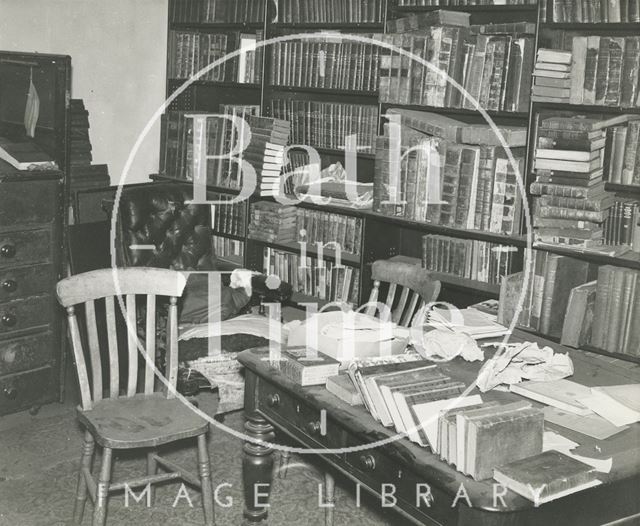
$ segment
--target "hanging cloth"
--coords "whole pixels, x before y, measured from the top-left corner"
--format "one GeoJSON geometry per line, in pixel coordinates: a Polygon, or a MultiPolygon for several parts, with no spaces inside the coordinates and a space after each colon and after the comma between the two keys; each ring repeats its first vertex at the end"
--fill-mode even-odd
{"type": "Polygon", "coordinates": [[[27,136],[33,138],[35,133],[36,126],[38,121],[40,108],[40,100],[37,91],[33,82],[33,70],[31,69],[29,84],[29,88],[26,102],[24,120],[25,130],[27,136]]]}

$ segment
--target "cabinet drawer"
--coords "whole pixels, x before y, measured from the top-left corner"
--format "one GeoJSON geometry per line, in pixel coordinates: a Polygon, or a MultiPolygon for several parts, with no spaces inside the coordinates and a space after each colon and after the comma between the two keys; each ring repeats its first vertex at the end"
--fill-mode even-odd
{"type": "Polygon", "coordinates": [[[56,179],[47,181],[37,181],[2,183],[2,190],[0,190],[0,228],[35,224],[50,223],[56,215],[59,204],[58,198],[60,183],[56,179]]]}
{"type": "Polygon", "coordinates": [[[37,368],[48,364],[52,359],[52,335],[49,331],[40,334],[26,337],[8,340],[0,342],[0,376],[37,368]]]}
{"type": "Polygon", "coordinates": [[[51,297],[47,295],[11,301],[0,304],[0,335],[7,334],[11,332],[49,324],[52,317],[52,312],[51,297]]]}
{"type": "Polygon", "coordinates": [[[53,401],[57,398],[57,394],[56,387],[57,383],[55,379],[56,374],[54,369],[50,367],[46,367],[33,371],[7,376],[0,378],[0,415],[11,413],[37,405],[53,401]]]}
{"type": "Polygon", "coordinates": [[[49,292],[53,289],[55,278],[52,265],[46,264],[33,266],[17,268],[12,268],[0,270],[0,302],[49,292]]]}
{"type": "Polygon", "coordinates": [[[261,379],[258,390],[258,406],[261,411],[275,422],[281,422],[289,431],[293,431],[299,436],[306,439],[307,444],[311,444],[309,438],[320,446],[336,450],[344,445],[342,428],[326,415],[322,415],[320,410],[297,401],[290,395],[261,379]]]}
{"type": "Polygon", "coordinates": [[[10,232],[0,232],[0,268],[13,267],[29,263],[43,262],[49,260],[51,251],[51,232],[48,230],[32,230],[34,231],[10,232]]]}

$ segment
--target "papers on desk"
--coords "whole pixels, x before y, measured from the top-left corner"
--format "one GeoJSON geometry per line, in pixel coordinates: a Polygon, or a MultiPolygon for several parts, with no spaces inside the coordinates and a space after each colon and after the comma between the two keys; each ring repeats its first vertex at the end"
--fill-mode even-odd
{"type": "Polygon", "coordinates": [[[427,320],[430,325],[438,329],[445,329],[455,333],[461,333],[466,334],[475,339],[495,338],[508,334],[509,330],[505,327],[492,320],[492,316],[478,310],[470,308],[458,310],[450,310],[435,307],[427,315],[427,320]]]}
{"type": "Polygon", "coordinates": [[[544,408],[544,413],[545,421],[600,440],[604,440],[629,428],[626,426],[618,427],[599,415],[592,413],[585,415],[579,415],[549,406],[544,408]]]}
{"type": "Polygon", "coordinates": [[[586,464],[590,465],[597,471],[604,473],[610,473],[612,466],[612,458],[600,459],[578,455],[571,450],[575,449],[579,444],[557,433],[550,431],[545,431],[543,437],[543,451],[555,450],[586,464]]]}
{"type": "Polygon", "coordinates": [[[616,426],[625,426],[640,421],[640,384],[627,384],[629,385],[604,386],[591,388],[591,394],[579,400],[580,402],[594,412],[607,420],[616,426]]]}

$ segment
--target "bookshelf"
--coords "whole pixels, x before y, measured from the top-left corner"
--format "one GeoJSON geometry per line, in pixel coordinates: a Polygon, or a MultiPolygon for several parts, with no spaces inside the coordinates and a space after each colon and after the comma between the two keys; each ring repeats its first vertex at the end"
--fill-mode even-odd
{"type": "MultiPolygon", "coordinates": [[[[169,19],[169,31],[190,31],[202,34],[225,33],[260,33],[264,39],[307,32],[329,32],[275,51],[269,45],[261,56],[262,74],[257,82],[238,82],[230,80],[198,80],[170,106],[172,110],[217,112],[221,105],[259,105],[263,116],[289,118],[295,114],[304,121],[333,106],[341,116],[344,108],[358,106],[370,108],[375,113],[373,137],[383,135],[386,112],[394,109],[425,112],[455,119],[468,126],[484,122],[480,112],[464,105],[419,104],[381,98],[376,82],[347,74],[356,65],[369,74],[372,68],[347,57],[358,55],[356,44],[348,40],[341,44],[335,33],[390,36],[388,21],[413,15],[426,16],[439,9],[469,14],[470,25],[528,22],[526,36],[533,44],[533,61],[538,48],[553,47],[561,39],[556,35],[606,35],[626,36],[639,34],[640,22],[590,22],[552,21],[553,0],[523,4],[455,6],[399,6],[397,0],[369,0],[376,8],[358,21],[341,11],[342,22],[332,20],[331,11],[322,7],[323,2],[328,5],[332,0],[264,0],[262,21],[242,22],[217,22],[207,18],[169,19]],[[345,62],[336,67],[339,72],[329,83],[329,73],[317,74],[319,49],[327,54],[338,53],[345,62]],[[292,107],[289,114],[282,109],[292,107]]],[[[361,221],[361,240],[358,254],[342,254],[342,263],[360,272],[359,303],[367,298],[370,286],[370,262],[399,255],[422,259],[421,242],[427,235],[515,248],[508,267],[514,272],[522,269],[527,242],[524,217],[512,233],[494,231],[481,225],[469,229],[453,223],[428,222],[382,211],[364,211],[302,202],[298,209],[331,213],[337,218],[358,217],[361,221]]],[[[584,115],[640,115],[640,108],[530,101],[510,110],[492,109],[486,112],[499,127],[526,127],[521,171],[524,175],[525,198],[531,208],[536,198],[529,189],[536,175],[534,165],[539,115],[565,112],[584,115]]],[[[230,258],[234,264],[257,270],[265,269],[265,251],[301,256],[300,240],[270,241],[256,239],[247,232],[253,204],[270,199],[253,196],[242,207],[245,220],[245,234],[215,231],[219,238],[243,244],[243,257],[230,258]]],[[[446,299],[461,305],[500,295],[500,284],[438,271],[434,274],[442,281],[446,299]]],[[[597,268],[604,265],[640,270],[640,256],[636,251],[614,256],[562,246],[542,245],[534,248],[539,252],[569,256],[597,268]]],[[[314,147],[320,155],[323,169],[336,161],[345,162],[342,138],[331,137],[332,116],[318,125],[316,137],[293,137],[314,147]],[[332,144],[320,141],[317,137],[335,140],[332,144]]],[[[358,181],[375,182],[378,158],[373,149],[357,153],[358,181]]],[[[619,197],[640,197],[640,187],[608,181],[603,188],[619,197]]],[[[213,185],[207,190],[234,196],[239,193],[236,189],[213,185]]],[[[172,93],[185,79],[167,78],[167,94],[172,93]]],[[[294,304],[319,298],[297,290],[294,304]]],[[[336,263],[336,253],[327,247],[323,252],[323,259],[330,264],[336,263]]],[[[305,254],[317,258],[318,251],[310,243],[305,254]]],[[[379,66],[380,57],[368,51],[364,54],[379,66]]],[[[185,180],[165,172],[161,177],[185,180]]],[[[209,0],[200,0],[205,6],[209,0]]]]}

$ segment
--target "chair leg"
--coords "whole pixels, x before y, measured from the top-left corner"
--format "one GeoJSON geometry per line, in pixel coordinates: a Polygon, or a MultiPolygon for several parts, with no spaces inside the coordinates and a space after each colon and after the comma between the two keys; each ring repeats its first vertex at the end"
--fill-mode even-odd
{"type": "Polygon", "coordinates": [[[85,467],[91,472],[95,443],[93,437],[89,431],[85,431],[85,435],[81,460],[78,478],[76,497],[74,508],[73,520],[75,524],[81,524],[84,512],[87,495],[87,486],[84,474],[85,467]]]}
{"type": "MultiPolygon", "coordinates": [[[[152,450],[147,453],[147,475],[155,475],[157,472],[157,462],[155,458],[157,452],[154,450],[152,450]]],[[[152,506],[155,501],[155,487],[153,483],[149,485],[150,502],[152,506]]]]}
{"type": "Polygon", "coordinates": [[[325,507],[325,526],[333,526],[333,522],[335,502],[335,482],[334,478],[330,473],[325,471],[324,475],[325,485],[325,503],[327,507],[325,507]]]}
{"type": "Polygon", "coordinates": [[[286,478],[291,454],[289,450],[282,450],[280,456],[280,465],[278,470],[279,478],[284,479],[286,478]]]}
{"type": "Polygon", "coordinates": [[[205,526],[213,526],[215,522],[214,512],[213,493],[209,456],[207,446],[207,438],[205,433],[198,437],[198,463],[201,486],[202,498],[202,502],[205,521],[205,526]]]}
{"type": "Polygon", "coordinates": [[[111,473],[112,461],[112,449],[104,447],[103,450],[103,456],[96,492],[96,497],[94,505],[93,526],[103,526],[106,522],[107,507],[111,473]]]}

